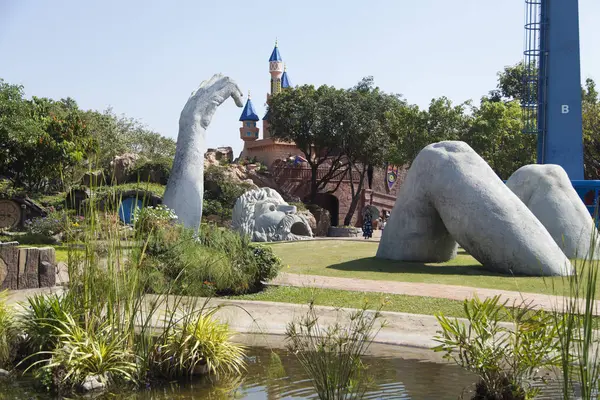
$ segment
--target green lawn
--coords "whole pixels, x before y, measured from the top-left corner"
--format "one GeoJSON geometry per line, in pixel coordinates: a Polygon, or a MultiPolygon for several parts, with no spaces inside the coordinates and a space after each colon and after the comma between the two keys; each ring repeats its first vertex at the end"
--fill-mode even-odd
{"type": "Polygon", "coordinates": [[[355,292],[340,290],[306,288],[280,286],[282,287],[269,287],[260,293],[227,297],[231,299],[279,302],[283,303],[306,304],[312,300],[317,305],[353,308],[361,308],[367,301],[368,309],[375,309],[384,301],[382,311],[389,311],[431,315],[442,313],[447,316],[458,317],[464,317],[464,310],[462,301],[416,296],[394,295],[366,292],[355,292]]]}
{"type": "Polygon", "coordinates": [[[432,283],[467,286],[549,294],[561,294],[564,286],[562,278],[518,277],[501,275],[488,270],[464,251],[460,251],[455,259],[445,263],[419,263],[383,260],[374,258],[378,246],[378,242],[369,242],[334,240],[324,241],[303,241],[272,244],[274,251],[282,260],[285,267],[282,271],[291,273],[339,277],[394,281],[432,283]]]}

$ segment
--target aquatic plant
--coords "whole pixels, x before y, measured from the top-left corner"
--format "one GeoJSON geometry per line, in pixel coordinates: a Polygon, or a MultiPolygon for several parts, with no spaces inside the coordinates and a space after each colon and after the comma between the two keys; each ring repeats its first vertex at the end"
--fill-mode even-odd
{"type": "Polygon", "coordinates": [[[385,324],[381,319],[381,304],[375,311],[369,310],[367,304],[358,310],[348,312],[346,322],[342,324],[338,322],[328,326],[321,325],[313,303],[311,301],[307,313],[299,319],[288,324],[286,331],[287,346],[288,350],[294,353],[305,371],[312,380],[319,399],[326,400],[362,399],[370,386],[370,381],[367,374],[367,366],[363,364],[362,359],[376,335],[385,324]],[[378,326],[377,321],[382,321],[378,326]]]}
{"type": "Polygon", "coordinates": [[[219,322],[214,317],[214,313],[220,308],[216,307],[209,309],[202,307],[198,312],[188,312],[178,316],[176,323],[172,325],[170,330],[164,334],[157,346],[156,359],[161,369],[168,377],[189,376],[201,373],[205,373],[239,375],[245,369],[244,354],[245,347],[231,342],[233,333],[227,324],[219,322]]]}
{"type": "Polygon", "coordinates": [[[444,358],[451,360],[461,367],[476,374],[479,378],[473,399],[507,400],[515,399],[532,399],[540,393],[540,388],[530,385],[536,378],[540,369],[557,365],[558,361],[557,355],[558,345],[556,340],[557,328],[551,313],[532,309],[530,304],[516,304],[512,307],[507,307],[507,302],[500,303],[500,295],[482,300],[477,297],[463,301],[466,323],[456,318],[448,318],[441,314],[435,315],[442,330],[435,338],[441,345],[434,347],[434,351],[445,353],[444,358]],[[512,324],[500,322],[507,318],[512,324]]]}

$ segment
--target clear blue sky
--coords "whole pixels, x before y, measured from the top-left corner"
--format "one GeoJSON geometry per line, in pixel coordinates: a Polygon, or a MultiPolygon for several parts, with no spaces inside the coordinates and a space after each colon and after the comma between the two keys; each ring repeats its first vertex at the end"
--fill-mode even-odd
{"type": "MultiPolygon", "coordinates": [[[[244,92],[251,90],[254,103],[261,117],[265,110],[265,96],[269,88],[268,60],[276,37],[293,84],[327,84],[339,87],[351,87],[364,76],[373,75],[376,84],[386,91],[402,93],[409,102],[425,107],[432,98],[444,95],[456,102],[479,98],[496,86],[496,73],[505,66],[522,60],[523,45],[524,0],[333,0],[281,2],[258,0],[185,1],[129,0],[78,1],[72,0],[0,0],[0,76],[9,82],[24,84],[27,96],[73,97],[82,108],[103,110],[110,105],[115,111],[140,120],[153,130],[175,138],[177,134],[179,113],[192,90],[215,73],[222,72],[236,80],[244,92]]],[[[600,0],[579,0],[582,62],[582,79],[592,77],[600,82],[600,0]]],[[[241,112],[230,99],[217,111],[209,130],[208,146],[232,145],[238,154],[241,149],[238,118],[241,112]]]]}

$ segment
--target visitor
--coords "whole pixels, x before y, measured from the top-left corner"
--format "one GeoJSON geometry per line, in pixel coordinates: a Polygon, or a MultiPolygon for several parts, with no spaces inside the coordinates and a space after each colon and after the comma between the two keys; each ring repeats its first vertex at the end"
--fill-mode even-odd
{"type": "Polygon", "coordinates": [[[381,231],[383,231],[386,225],[387,221],[386,219],[383,219],[383,221],[381,225],[381,231]]]}
{"type": "Polygon", "coordinates": [[[364,240],[365,239],[371,239],[373,230],[372,225],[372,218],[371,214],[368,210],[364,215],[363,228],[362,226],[364,240]]]}

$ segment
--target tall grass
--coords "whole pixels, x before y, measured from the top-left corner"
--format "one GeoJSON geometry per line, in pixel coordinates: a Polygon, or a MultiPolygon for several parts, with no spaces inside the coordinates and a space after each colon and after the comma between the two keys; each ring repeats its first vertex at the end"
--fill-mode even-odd
{"type": "Polygon", "coordinates": [[[229,340],[232,334],[227,327],[214,320],[214,315],[206,300],[203,304],[197,299],[183,301],[183,296],[175,294],[174,290],[185,271],[185,267],[155,295],[147,296],[149,276],[143,267],[151,235],[141,231],[126,232],[115,211],[121,199],[112,198],[101,212],[97,206],[96,197],[92,195],[84,207],[85,228],[79,232],[80,243],[69,245],[68,258],[69,281],[63,297],[39,297],[29,300],[29,310],[24,319],[24,326],[29,338],[29,348],[34,352],[29,369],[33,369],[49,387],[68,390],[79,387],[90,377],[108,384],[119,381],[142,386],[161,376],[164,369],[163,356],[168,349],[169,356],[178,361],[168,377],[177,377],[189,370],[188,357],[209,364],[208,372],[239,373],[243,367],[243,348],[231,344],[229,340]]]}
{"type": "Polygon", "coordinates": [[[374,338],[384,324],[377,325],[377,321],[381,321],[381,312],[382,304],[376,311],[368,310],[365,304],[362,309],[349,312],[347,320],[342,324],[338,322],[326,327],[321,325],[312,301],[306,315],[287,325],[286,336],[289,350],[294,353],[302,366],[312,380],[319,399],[324,400],[339,400],[355,398],[359,399],[364,397],[370,385],[366,367],[361,359],[368,349],[374,338]]]}
{"type": "Polygon", "coordinates": [[[16,331],[14,310],[11,307],[7,305],[7,291],[2,291],[0,294],[0,368],[8,368],[14,355],[14,344],[17,333],[16,331]]]}
{"type": "Polygon", "coordinates": [[[590,244],[590,252],[582,259],[577,259],[572,262],[574,267],[574,274],[563,278],[565,288],[563,293],[556,292],[563,295],[562,303],[555,305],[554,314],[555,323],[558,328],[557,336],[560,349],[560,366],[561,373],[558,377],[561,383],[563,399],[581,398],[583,400],[597,399],[600,392],[600,333],[597,329],[597,319],[598,311],[596,296],[600,260],[594,259],[599,255],[594,252],[599,239],[595,233],[589,238],[590,244]]]}

